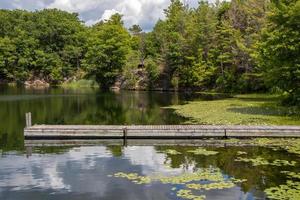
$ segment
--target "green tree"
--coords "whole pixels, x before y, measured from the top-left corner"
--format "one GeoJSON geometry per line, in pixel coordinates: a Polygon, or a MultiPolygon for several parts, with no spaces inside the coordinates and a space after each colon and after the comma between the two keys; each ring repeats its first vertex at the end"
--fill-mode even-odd
{"type": "Polygon", "coordinates": [[[268,17],[269,22],[264,33],[260,48],[260,62],[264,72],[264,76],[267,83],[270,87],[277,87],[288,93],[288,102],[294,104],[300,105],[300,30],[300,1],[295,0],[275,1],[273,2],[271,11],[268,17]]]}
{"type": "Polygon", "coordinates": [[[15,55],[16,50],[16,46],[14,44],[8,37],[4,37],[2,39],[0,36],[0,79],[3,80],[11,80],[14,78],[14,74],[13,67],[17,58],[16,53],[15,55]]]}
{"type": "Polygon", "coordinates": [[[80,66],[82,58],[85,52],[85,37],[83,33],[85,29],[77,14],[67,12],[54,9],[46,9],[39,11],[31,12],[20,10],[0,10],[0,39],[2,44],[0,49],[1,67],[1,74],[0,78],[9,81],[23,82],[27,80],[37,78],[46,80],[50,83],[57,83],[63,80],[63,78],[72,76],[80,66]]]}
{"type": "Polygon", "coordinates": [[[119,19],[122,17],[118,14],[116,14],[111,17],[111,19],[103,23],[98,24],[93,27],[92,33],[89,39],[88,43],[87,52],[84,61],[87,70],[90,75],[95,76],[96,81],[98,82],[100,86],[103,90],[107,90],[114,83],[116,78],[121,72],[126,62],[126,57],[128,53],[129,49],[130,41],[130,36],[126,29],[123,26],[123,22],[119,19]]]}

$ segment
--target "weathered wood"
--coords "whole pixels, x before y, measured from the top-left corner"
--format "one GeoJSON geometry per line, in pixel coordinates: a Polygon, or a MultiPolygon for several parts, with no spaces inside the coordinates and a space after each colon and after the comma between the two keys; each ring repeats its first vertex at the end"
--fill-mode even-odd
{"type": "Polygon", "coordinates": [[[221,126],[213,125],[134,125],[130,126],[114,125],[40,125],[36,125],[32,126],[27,126],[24,130],[24,135],[26,139],[104,139],[112,138],[115,139],[186,139],[209,138],[216,138],[239,137],[243,138],[252,137],[300,137],[300,126],[244,126],[238,125],[236,126],[232,125],[228,126],[220,125],[221,126]]]}
{"type": "Polygon", "coordinates": [[[26,127],[31,127],[32,126],[31,113],[30,112],[25,114],[26,123],[26,127]]]}
{"type": "MultiPolygon", "coordinates": [[[[103,145],[112,146],[110,145],[127,146],[215,146],[219,147],[238,146],[261,146],[257,143],[253,143],[253,139],[242,139],[237,141],[233,140],[234,141],[223,139],[188,139],[190,140],[184,139],[170,139],[166,140],[158,139],[128,139],[124,145],[124,139],[106,139],[84,140],[76,140],[72,139],[64,140],[58,139],[60,140],[25,140],[24,144],[26,148],[27,147],[43,147],[68,146],[72,147],[79,146],[86,146],[103,145]]],[[[273,146],[273,144],[266,143],[265,146],[273,146]]]]}

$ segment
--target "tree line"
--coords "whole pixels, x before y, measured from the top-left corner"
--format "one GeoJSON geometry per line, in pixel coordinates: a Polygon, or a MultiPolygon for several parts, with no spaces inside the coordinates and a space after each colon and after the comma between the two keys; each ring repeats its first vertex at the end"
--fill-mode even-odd
{"type": "Polygon", "coordinates": [[[145,69],[149,89],[159,87],[180,89],[211,90],[226,92],[248,92],[269,91],[285,93],[290,103],[300,103],[300,0],[235,0],[210,3],[201,0],[196,8],[192,8],[178,0],[171,0],[170,5],[164,10],[165,18],[157,21],[151,32],[144,32],[139,25],[134,25],[127,30],[124,25],[120,14],[115,14],[108,20],[101,21],[91,27],[85,26],[76,13],[70,13],[54,9],[48,9],[32,12],[21,10],[0,10],[0,80],[10,82],[23,82],[30,79],[39,78],[53,84],[58,84],[72,77],[89,78],[98,82],[102,89],[106,89],[114,84],[118,76],[122,76],[129,81],[135,81],[136,76],[132,71],[140,67],[145,69]]]}

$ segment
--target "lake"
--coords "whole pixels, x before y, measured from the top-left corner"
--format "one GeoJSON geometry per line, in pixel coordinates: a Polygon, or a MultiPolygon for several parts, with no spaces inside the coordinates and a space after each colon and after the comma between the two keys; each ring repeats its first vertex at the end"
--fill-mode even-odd
{"type": "MultiPolygon", "coordinates": [[[[185,123],[185,119],[179,117],[171,110],[162,108],[172,105],[182,104],[185,100],[222,98],[224,97],[184,95],[175,93],[149,92],[133,92],[125,91],[114,93],[102,93],[95,89],[73,89],[53,88],[37,90],[2,86],[0,90],[0,196],[0,200],[65,199],[105,199],[109,200],[120,199],[128,200],[175,199],[240,200],[267,199],[265,189],[285,184],[289,179],[297,183],[297,176],[288,174],[292,172],[296,174],[300,174],[300,158],[298,154],[283,148],[270,146],[264,147],[268,140],[258,140],[246,146],[238,146],[227,143],[210,146],[146,145],[135,145],[127,146],[107,144],[57,146],[24,148],[23,129],[25,125],[25,112],[32,112],[33,123],[42,124],[173,124],[185,123]]],[[[294,197],[289,199],[297,199],[296,192],[298,186],[292,186],[294,197]]],[[[229,140],[234,143],[239,141],[229,140]]]]}

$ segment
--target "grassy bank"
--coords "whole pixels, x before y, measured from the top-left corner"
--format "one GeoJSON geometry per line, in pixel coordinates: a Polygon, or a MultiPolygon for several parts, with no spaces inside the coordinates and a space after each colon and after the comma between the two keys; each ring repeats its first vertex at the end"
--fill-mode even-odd
{"type": "Polygon", "coordinates": [[[67,82],[64,83],[60,86],[67,88],[95,88],[99,87],[97,83],[93,80],[82,79],[77,81],[67,82]]]}
{"type": "Polygon", "coordinates": [[[175,110],[175,113],[186,118],[187,118],[187,123],[192,124],[221,124],[260,125],[300,125],[300,109],[293,107],[284,107],[279,105],[280,98],[279,96],[258,94],[253,94],[249,95],[237,95],[232,98],[208,101],[206,100],[199,100],[187,102],[186,104],[168,107],[175,110]]]}

